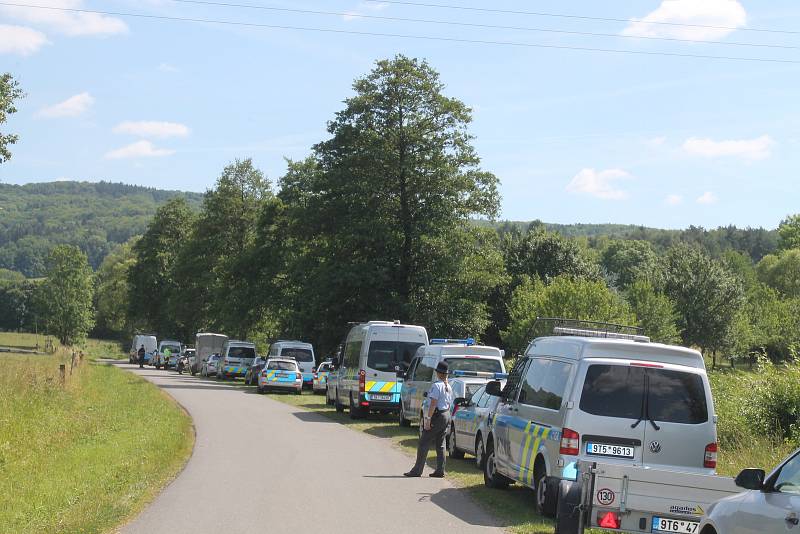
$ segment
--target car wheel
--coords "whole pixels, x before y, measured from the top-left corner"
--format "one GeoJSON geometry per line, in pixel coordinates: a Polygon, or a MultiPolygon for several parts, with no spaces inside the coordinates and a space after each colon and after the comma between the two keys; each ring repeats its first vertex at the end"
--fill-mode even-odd
{"type": "Polygon", "coordinates": [[[510,482],[510,480],[496,471],[494,449],[493,444],[490,440],[486,447],[486,457],[483,470],[484,480],[485,486],[494,489],[503,489],[507,488],[510,482]]]}
{"type": "Polygon", "coordinates": [[[405,418],[403,408],[401,407],[399,411],[399,426],[402,427],[410,427],[411,425],[411,421],[405,418]]]}
{"type": "Polygon", "coordinates": [[[475,463],[478,470],[483,470],[484,466],[485,456],[483,442],[481,435],[480,434],[476,437],[475,452],[475,463]]]}
{"type": "Polygon", "coordinates": [[[349,399],[349,414],[351,419],[360,419],[364,417],[363,410],[355,405],[351,392],[349,399]]]}
{"type": "Polygon", "coordinates": [[[535,504],[537,512],[541,515],[547,517],[555,517],[557,504],[559,479],[547,476],[543,465],[540,463],[536,466],[534,475],[535,485],[535,504]]]}
{"type": "Polygon", "coordinates": [[[335,410],[340,413],[344,412],[344,410],[345,406],[339,402],[339,398],[338,391],[336,393],[334,402],[335,410]]]}
{"type": "Polygon", "coordinates": [[[257,387],[257,391],[259,394],[263,394],[265,393],[265,389],[263,387],[259,386],[257,387]]]}
{"type": "Polygon", "coordinates": [[[458,459],[463,459],[465,453],[457,448],[456,444],[455,427],[451,423],[450,428],[446,438],[446,442],[448,454],[451,458],[458,459]]]}

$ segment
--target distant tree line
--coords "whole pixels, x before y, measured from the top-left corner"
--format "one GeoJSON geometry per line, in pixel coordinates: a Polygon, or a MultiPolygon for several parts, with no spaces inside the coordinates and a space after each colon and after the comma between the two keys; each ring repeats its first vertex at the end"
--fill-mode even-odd
{"type": "Polygon", "coordinates": [[[340,343],[350,321],[393,319],[426,326],[433,337],[473,336],[517,354],[525,350],[537,316],[556,316],[639,325],[656,341],[696,346],[716,359],[719,354],[738,364],[764,355],[776,361],[795,359],[800,340],[800,216],[787,217],[777,231],[729,228],[670,231],[614,226],[608,235],[571,236],[537,221],[528,225],[491,223],[499,210],[498,177],[482,169],[468,129],[472,117],[466,104],[446,95],[438,74],[425,62],[400,56],[377,63],[371,72],[353,82],[354,94],[328,124],[328,138],[313,146],[308,158],[288,162],[286,173],[273,183],[247,159],[228,164],[197,209],[185,197],[172,198],[158,208],[142,233],[119,245],[101,261],[88,290],[83,285],[89,260],[80,249],[51,256],[44,281],[32,282],[6,274],[6,306],[22,310],[0,328],[25,328],[33,310],[52,329],[62,324],[78,324],[84,332],[93,326],[97,335],[126,337],[138,329],[190,341],[197,330],[212,330],[264,344],[277,337],[308,339],[324,354],[340,343]],[[61,293],[82,301],[82,306],[54,306],[61,293]],[[79,317],[75,321],[54,320],[53,311],[79,317]],[[70,284],[55,288],[54,273],[70,284]],[[64,277],[67,268],[79,274],[64,277]]]}

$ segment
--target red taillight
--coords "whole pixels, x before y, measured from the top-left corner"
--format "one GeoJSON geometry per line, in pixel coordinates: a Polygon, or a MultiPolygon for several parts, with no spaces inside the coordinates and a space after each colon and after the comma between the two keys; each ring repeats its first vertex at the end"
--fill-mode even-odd
{"type": "Polygon", "coordinates": [[[560,446],[560,454],[565,455],[579,455],[579,439],[580,437],[578,433],[568,428],[564,428],[562,431],[560,446]]]}
{"type": "Polygon", "coordinates": [[[644,367],[651,368],[663,368],[664,366],[660,364],[648,363],[636,362],[632,362],[631,361],[630,366],[644,367]]]}
{"type": "Polygon", "coordinates": [[[458,410],[459,409],[459,405],[454,405],[453,409],[452,410],[452,414],[450,415],[454,416],[458,410]]]}
{"type": "Polygon", "coordinates": [[[619,529],[621,525],[620,519],[618,515],[614,512],[609,511],[604,514],[600,518],[598,522],[598,526],[602,528],[606,528],[619,529]]]}
{"type": "Polygon", "coordinates": [[[704,460],[704,468],[710,468],[715,469],[717,464],[717,459],[718,447],[717,443],[710,443],[705,447],[704,460]]]}
{"type": "Polygon", "coordinates": [[[364,392],[365,394],[366,373],[363,369],[359,371],[359,393],[363,394],[364,392]]]}

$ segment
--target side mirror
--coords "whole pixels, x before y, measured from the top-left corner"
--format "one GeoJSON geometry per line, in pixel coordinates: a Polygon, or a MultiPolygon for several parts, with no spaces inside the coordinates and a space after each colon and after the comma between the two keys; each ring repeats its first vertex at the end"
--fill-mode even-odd
{"type": "Polygon", "coordinates": [[[469,405],[469,401],[467,398],[463,397],[459,397],[453,400],[454,404],[454,405],[459,406],[465,407],[469,405]]]}
{"type": "Polygon", "coordinates": [[[401,369],[397,369],[396,372],[396,377],[399,379],[405,379],[406,377],[406,372],[401,369]]]}
{"type": "Polygon", "coordinates": [[[740,472],[735,479],[736,486],[750,490],[761,490],[763,487],[765,476],[765,471],[761,469],[747,468],[740,472]]]}
{"type": "Polygon", "coordinates": [[[497,397],[502,397],[502,387],[500,381],[491,381],[487,383],[485,391],[489,395],[497,397]]]}

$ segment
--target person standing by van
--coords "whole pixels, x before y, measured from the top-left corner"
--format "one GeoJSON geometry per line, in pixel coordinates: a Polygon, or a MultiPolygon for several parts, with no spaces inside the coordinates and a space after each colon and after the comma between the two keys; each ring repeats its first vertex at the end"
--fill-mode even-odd
{"type": "Polygon", "coordinates": [[[140,368],[143,368],[145,360],[145,353],[146,353],[145,349],[144,344],[142,344],[137,353],[139,365],[140,368]]]}
{"type": "Polygon", "coordinates": [[[447,379],[449,367],[447,361],[440,361],[435,369],[438,380],[433,383],[427,395],[429,406],[421,424],[423,428],[418,445],[417,458],[414,467],[408,472],[403,474],[408,477],[420,477],[423,471],[428,452],[432,444],[436,448],[437,462],[435,471],[428,476],[438,478],[444,478],[445,452],[445,435],[450,425],[452,402],[453,404],[452,389],[447,379]]]}

